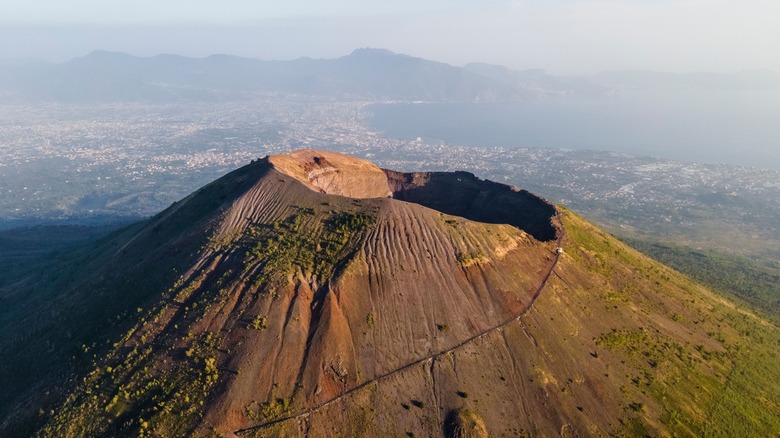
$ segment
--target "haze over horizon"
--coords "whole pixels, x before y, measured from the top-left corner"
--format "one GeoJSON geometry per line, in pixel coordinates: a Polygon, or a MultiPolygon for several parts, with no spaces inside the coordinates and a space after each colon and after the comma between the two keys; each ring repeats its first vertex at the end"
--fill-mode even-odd
{"type": "Polygon", "coordinates": [[[99,49],[146,56],[168,53],[197,57],[220,53],[270,60],[294,59],[299,57],[328,58],[342,56],[359,47],[376,47],[456,65],[479,61],[520,69],[541,68],[556,74],[587,74],[611,70],[648,70],[678,72],[708,71],[729,73],[753,69],[780,70],[780,58],[770,56],[780,50],[780,4],[767,0],[732,1],[674,0],[661,2],[600,0],[543,2],[531,0],[473,2],[432,0],[395,2],[391,5],[342,0],[325,4],[304,0],[280,4],[235,0],[219,7],[203,0],[156,3],[146,0],[124,4],[82,0],[65,3],[36,0],[6,5],[0,24],[0,59],[19,58],[64,61],[99,49]]]}

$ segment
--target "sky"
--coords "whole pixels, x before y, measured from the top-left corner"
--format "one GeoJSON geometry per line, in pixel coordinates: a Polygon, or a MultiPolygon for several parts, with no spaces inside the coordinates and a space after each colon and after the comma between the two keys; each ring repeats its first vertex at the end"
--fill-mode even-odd
{"type": "Polygon", "coordinates": [[[327,58],[343,56],[360,47],[376,47],[457,65],[473,62],[500,64],[518,69],[541,68],[555,74],[588,74],[608,70],[648,70],[682,72],[701,71],[730,72],[762,68],[780,71],[780,0],[397,0],[393,2],[290,0],[284,2],[261,0],[26,0],[0,0],[0,58],[26,58],[63,61],[100,49],[145,56],[168,53],[199,57],[220,53],[264,59],[327,58]]]}

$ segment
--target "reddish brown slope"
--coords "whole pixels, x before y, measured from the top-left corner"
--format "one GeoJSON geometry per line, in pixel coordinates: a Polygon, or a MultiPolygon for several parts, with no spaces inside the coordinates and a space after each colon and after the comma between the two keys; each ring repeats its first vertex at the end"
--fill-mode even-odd
{"type": "MultiPolygon", "coordinates": [[[[741,311],[677,273],[642,256],[565,210],[561,218],[567,233],[562,243],[566,249],[534,305],[516,320],[441,354],[390,374],[315,410],[294,412],[277,422],[267,422],[261,427],[237,431],[240,436],[438,436],[451,432],[460,411],[476,415],[491,436],[746,436],[779,430],[773,416],[779,412],[771,380],[739,396],[739,402],[732,401],[733,369],[746,369],[739,363],[750,356],[737,353],[747,345],[748,350],[769,348],[777,358],[778,328],[752,314],[741,311]],[[745,340],[743,323],[759,331],[760,346],[745,340]],[[728,411],[721,408],[725,403],[737,409],[728,411]],[[753,406],[744,400],[753,397],[753,406]]],[[[772,367],[766,358],[752,363],[762,367],[772,367]]]]}
{"type": "MultiPolygon", "coordinates": [[[[289,285],[278,292],[279,299],[261,298],[248,313],[267,315],[268,329],[248,335],[240,323],[220,327],[221,331],[240,335],[243,342],[229,362],[230,369],[241,369],[240,373],[228,381],[208,411],[207,420],[232,430],[253,426],[257,421],[247,417],[247,409],[278,398],[292,401],[289,410],[309,408],[376,377],[452,347],[468,337],[501,323],[527,306],[552,258],[553,243],[543,244],[510,225],[487,225],[449,216],[415,204],[386,199],[357,200],[313,194],[277,174],[248,192],[246,200],[240,198],[235,206],[248,206],[231,210],[226,219],[226,235],[237,232],[232,224],[267,223],[294,213],[293,208],[285,211],[278,199],[295,199],[297,208],[328,211],[354,210],[371,213],[373,224],[358,240],[359,251],[345,260],[337,276],[320,285],[304,271],[292,276],[289,285]]],[[[226,342],[239,342],[229,337],[226,342]]]]}
{"type": "MultiPolygon", "coordinates": [[[[366,382],[448,349],[485,330],[506,321],[527,306],[552,261],[555,242],[540,242],[515,226],[473,222],[419,205],[388,198],[390,184],[385,173],[369,163],[337,154],[302,151],[251,164],[256,180],[219,207],[220,214],[200,228],[211,235],[197,258],[174,283],[160,291],[162,300],[144,307],[142,322],[118,342],[115,351],[99,364],[85,387],[107,387],[98,398],[80,398],[78,390],[54,418],[47,433],[94,434],[154,430],[168,435],[213,430],[223,434],[250,427],[287,412],[312,408],[366,382]],[[362,185],[369,199],[357,199],[325,193],[353,193],[362,185]]],[[[539,219],[553,230],[551,215],[539,219]]],[[[163,215],[176,224],[176,211],[163,215]]],[[[471,189],[480,183],[472,177],[469,181],[471,189]]],[[[142,233],[135,241],[148,241],[142,233]]]]}

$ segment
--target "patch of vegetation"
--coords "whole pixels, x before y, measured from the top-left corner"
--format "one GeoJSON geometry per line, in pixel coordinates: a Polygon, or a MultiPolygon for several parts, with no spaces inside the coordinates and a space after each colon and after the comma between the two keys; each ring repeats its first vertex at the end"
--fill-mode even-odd
{"type": "Polygon", "coordinates": [[[449,438],[485,438],[489,437],[487,428],[483,418],[479,413],[472,409],[460,409],[448,412],[445,422],[445,436],[449,438]]]}
{"type": "Polygon", "coordinates": [[[220,377],[215,354],[220,339],[214,334],[209,332],[197,338],[178,360],[173,360],[166,366],[162,367],[150,346],[130,351],[122,360],[114,361],[114,366],[96,367],[84,380],[82,386],[72,393],[41,432],[40,436],[89,436],[111,434],[146,436],[175,435],[186,435],[200,416],[207,396],[220,377]]]}
{"type": "Polygon", "coordinates": [[[320,283],[329,278],[341,261],[347,257],[355,248],[354,244],[374,222],[374,217],[358,212],[331,212],[324,218],[305,209],[290,215],[287,219],[266,224],[252,225],[239,243],[246,248],[245,260],[247,272],[257,267],[255,284],[258,288],[279,284],[295,272],[299,271],[320,283]]]}
{"type": "Polygon", "coordinates": [[[699,359],[681,345],[668,338],[656,333],[652,338],[645,330],[621,330],[613,329],[612,331],[604,334],[595,340],[597,345],[601,345],[613,351],[620,350],[633,356],[643,358],[651,368],[656,368],[661,361],[673,357],[686,366],[691,367],[699,359]]]}
{"type": "Polygon", "coordinates": [[[467,252],[460,252],[456,255],[456,259],[462,266],[466,267],[471,265],[480,261],[484,258],[484,254],[481,249],[477,249],[467,252]]]}
{"type": "Polygon", "coordinates": [[[258,422],[265,422],[280,418],[289,413],[291,403],[291,399],[287,398],[274,398],[264,403],[253,402],[245,409],[248,417],[258,422]]]}
{"type": "Polygon", "coordinates": [[[349,235],[353,233],[358,233],[363,231],[370,227],[374,222],[374,218],[366,214],[355,212],[343,212],[331,216],[326,222],[326,229],[330,232],[342,235],[349,235]]]}
{"type": "Polygon", "coordinates": [[[612,435],[619,437],[648,437],[656,435],[640,417],[634,416],[626,418],[621,418],[619,422],[622,428],[612,435]]]}
{"type": "Polygon", "coordinates": [[[250,327],[258,331],[266,329],[266,322],[267,318],[266,317],[261,315],[257,315],[250,323],[250,327]]]}
{"type": "Polygon", "coordinates": [[[708,250],[698,250],[684,246],[627,238],[622,239],[631,246],[704,284],[733,298],[738,298],[767,313],[776,321],[780,321],[780,269],[758,262],[746,257],[708,250]]]}

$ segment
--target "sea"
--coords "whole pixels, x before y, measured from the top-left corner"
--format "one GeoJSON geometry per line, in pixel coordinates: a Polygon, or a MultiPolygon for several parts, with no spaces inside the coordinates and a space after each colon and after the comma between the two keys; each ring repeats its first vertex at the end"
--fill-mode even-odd
{"type": "Polygon", "coordinates": [[[662,90],[658,91],[622,92],[614,96],[596,97],[548,97],[508,103],[384,103],[366,106],[366,122],[369,127],[391,137],[407,139],[420,138],[427,142],[475,146],[542,147],[614,151],[684,161],[751,166],[780,171],[780,90],[662,90]]]}

